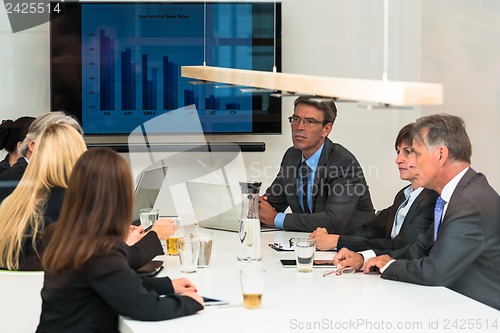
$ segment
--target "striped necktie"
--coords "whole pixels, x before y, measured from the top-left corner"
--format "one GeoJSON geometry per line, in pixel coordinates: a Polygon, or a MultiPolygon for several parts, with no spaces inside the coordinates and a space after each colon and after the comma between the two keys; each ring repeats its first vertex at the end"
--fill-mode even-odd
{"type": "Polygon", "coordinates": [[[310,209],[308,203],[308,186],[309,168],[305,160],[304,160],[301,165],[301,170],[302,184],[302,190],[303,198],[302,196],[303,204],[303,209],[304,213],[310,213],[310,209]]]}
{"type": "Polygon", "coordinates": [[[434,240],[436,240],[439,232],[441,221],[443,214],[443,209],[446,203],[447,202],[441,198],[443,197],[439,196],[436,203],[434,211],[434,240]]]}

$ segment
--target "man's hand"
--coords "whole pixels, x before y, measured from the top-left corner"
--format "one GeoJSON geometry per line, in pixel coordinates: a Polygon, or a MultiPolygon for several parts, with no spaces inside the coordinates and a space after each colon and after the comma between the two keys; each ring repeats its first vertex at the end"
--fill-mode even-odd
{"type": "Polygon", "coordinates": [[[322,250],[332,250],[336,248],[338,243],[339,235],[332,234],[328,234],[327,230],[324,228],[319,227],[309,235],[309,238],[313,238],[316,239],[316,245],[317,249],[322,250]]]}
{"type": "Polygon", "coordinates": [[[277,214],[276,210],[267,202],[267,197],[265,196],[260,196],[259,199],[259,213],[260,221],[265,224],[267,225],[274,226],[274,220],[277,214]]]}
{"type": "Polygon", "coordinates": [[[385,255],[378,256],[370,259],[366,262],[364,269],[364,273],[379,272],[380,272],[380,269],[384,267],[389,261],[394,260],[389,255],[385,254],[385,255]]]}
{"type": "Polygon", "coordinates": [[[165,240],[170,237],[174,233],[177,228],[178,227],[173,224],[174,219],[159,219],[154,222],[154,223],[151,229],[151,231],[155,231],[157,234],[159,239],[161,240],[165,240]]]}
{"type": "Polygon", "coordinates": [[[346,248],[342,248],[335,256],[333,260],[336,267],[340,269],[347,267],[351,267],[357,270],[362,269],[364,262],[364,257],[360,254],[350,250],[346,248]]]}

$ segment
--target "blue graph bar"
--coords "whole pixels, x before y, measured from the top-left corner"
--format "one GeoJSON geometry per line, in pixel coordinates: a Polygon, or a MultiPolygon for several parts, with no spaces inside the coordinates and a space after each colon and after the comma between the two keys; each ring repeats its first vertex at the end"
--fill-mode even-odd
{"type": "Polygon", "coordinates": [[[131,78],[132,74],[131,53],[131,49],[129,48],[125,50],[125,52],[121,51],[121,93],[122,110],[132,109],[132,82],[131,78]]]}
{"type": "Polygon", "coordinates": [[[215,97],[214,95],[211,95],[207,98],[205,98],[205,109],[210,110],[215,110],[220,109],[220,99],[215,97]]]}
{"type": "Polygon", "coordinates": [[[169,57],[165,56],[163,58],[163,80],[164,84],[163,89],[163,101],[165,110],[173,110],[178,108],[178,91],[179,69],[179,64],[169,61],[169,57]]]}
{"type": "Polygon", "coordinates": [[[150,83],[151,81],[151,91],[149,92],[150,94],[150,109],[155,110],[157,109],[157,68],[152,68],[151,73],[152,73],[150,83]]]}
{"type": "Polygon", "coordinates": [[[184,92],[184,106],[186,106],[190,105],[195,104],[195,102],[194,91],[189,89],[185,89],[184,92]]]}
{"type": "Polygon", "coordinates": [[[145,110],[149,109],[148,104],[149,99],[148,94],[148,84],[147,75],[148,67],[147,62],[148,62],[147,58],[148,58],[146,54],[142,54],[142,93],[143,91],[142,98],[142,109],[145,110]]]}
{"type": "Polygon", "coordinates": [[[114,110],[115,106],[114,98],[115,92],[115,69],[114,46],[114,39],[107,37],[104,30],[99,30],[99,40],[100,50],[99,54],[100,64],[100,71],[99,75],[100,81],[100,106],[101,110],[114,110]]]}
{"type": "Polygon", "coordinates": [[[226,110],[239,110],[241,109],[241,105],[238,103],[226,103],[226,110]]]}
{"type": "Polygon", "coordinates": [[[114,110],[115,108],[115,63],[114,50],[115,52],[114,45],[114,39],[108,38],[107,36],[108,44],[108,51],[107,56],[109,65],[107,69],[107,83],[108,87],[107,94],[108,105],[110,110],[114,110]]]}
{"type": "Polygon", "coordinates": [[[130,64],[130,84],[131,88],[130,95],[130,110],[135,110],[137,109],[136,105],[137,101],[136,96],[136,63],[132,62],[130,64]]]}
{"type": "Polygon", "coordinates": [[[172,94],[173,84],[174,78],[172,74],[173,68],[173,62],[168,61],[169,59],[166,55],[163,58],[163,80],[164,84],[163,89],[163,101],[164,109],[169,110],[174,109],[172,94]]]}
{"type": "Polygon", "coordinates": [[[173,63],[173,68],[172,76],[173,80],[172,95],[172,104],[173,108],[171,109],[175,109],[178,108],[178,86],[180,66],[176,63],[173,63]]]}

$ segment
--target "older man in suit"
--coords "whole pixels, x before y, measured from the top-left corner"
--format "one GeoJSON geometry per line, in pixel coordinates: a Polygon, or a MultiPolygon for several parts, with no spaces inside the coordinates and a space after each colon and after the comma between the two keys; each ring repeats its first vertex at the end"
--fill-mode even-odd
{"type": "MultiPolygon", "coordinates": [[[[455,116],[441,114],[420,118],[416,123],[413,130],[413,149],[416,155],[417,180],[420,185],[437,191],[440,195],[436,203],[434,225],[412,245],[368,260],[364,265],[364,272],[380,270],[383,278],[425,285],[444,286],[498,309],[500,308],[500,197],[488,183],[485,176],[476,172],[470,167],[471,145],[462,119],[455,116]]],[[[358,254],[343,249],[335,256],[334,261],[340,269],[347,266],[358,268],[363,267],[363,258],[358,254]]]]}
{"type": "Polygon", "coordinates": [[[404,247],[415,242],[420,235],[426,232],[433,221],[434,206],[438,195],[435,191],[420,187],[416,184],[415,163],[415,155],[411,149],[412,142],[411,131],[414,124],[408,124],[400,130],[395,141],[395,149],[397,154],[396,163],[402,180],[408,180],[411,184],[403,188],[396,194],[393,205],[379,212],[373,220],[361,227],[349,230],[344,234],[328,234],[325,228],[318,228],[309,236],[316,239],[318,249],[323,250],[340,249],[344,247],[354,251],[372,250],[379,254],[386,250],[392,250],[404,247]]]}
{"type": "Polygon", "coordinates": [[[293,147],[289,148],[283,158],[278,175],[259,202],[259,216],[263,223],[287,230],[311,232],[320,227],[326,228],[330,233],[339,233],[350,227],[360,226],[370,221],[375,215],[369,191],[361,168],[354,155],[341,145],[334,143],[327,138],[331,131],[337,112],[333,99],[322,98],[310,96],[301,96],[295,100],[294,114],[288,118],[291,124],[293,147]],[[283,213],[289,206],[293,213],[283,213]]]}

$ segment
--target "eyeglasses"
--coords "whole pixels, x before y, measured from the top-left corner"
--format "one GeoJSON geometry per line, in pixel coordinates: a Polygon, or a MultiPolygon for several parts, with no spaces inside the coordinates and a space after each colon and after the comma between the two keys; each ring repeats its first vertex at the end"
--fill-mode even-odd
{"type": "Polygon", "coordinates": [[[296,116],[291,116],[287,118],[292,125],[293,126],[297,126],[302,121],[305,127],[306,127],[318,124],[322,124],[324,125],[328,123],[329,122],[321,121],[317,120],[313,118],[303,118],[296,116]]]}
{"type": "Polygon", "coordinates": [[[323,275],[323,277],[326,277],[330,275],[335,274],[335,276],[339,276],[344,274],[350,274],[356,272],[356,269],[352,267],[343,267],[345,268],[334,270],[326,271],[323,275]]]}

